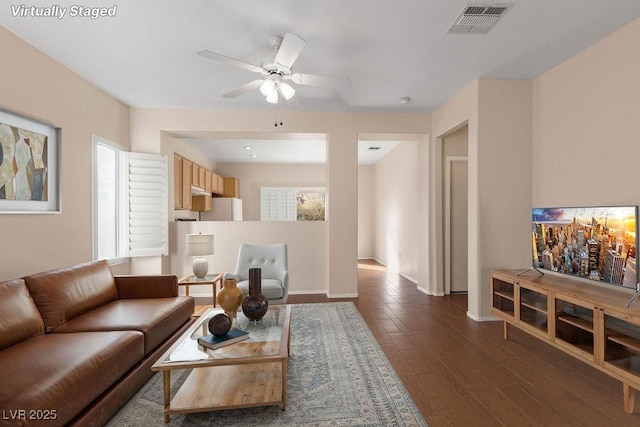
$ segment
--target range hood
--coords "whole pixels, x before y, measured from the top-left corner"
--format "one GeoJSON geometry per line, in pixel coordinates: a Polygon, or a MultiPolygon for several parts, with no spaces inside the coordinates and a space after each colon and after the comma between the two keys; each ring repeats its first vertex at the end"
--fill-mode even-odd
{"type": "Polygon", "coordinates": [[[191,194],[195,196],[195,195],[200,196],[204,196],[208,195],[211,196],[211,193],[206,192],[204,188],[191,185],[191,194]]]}

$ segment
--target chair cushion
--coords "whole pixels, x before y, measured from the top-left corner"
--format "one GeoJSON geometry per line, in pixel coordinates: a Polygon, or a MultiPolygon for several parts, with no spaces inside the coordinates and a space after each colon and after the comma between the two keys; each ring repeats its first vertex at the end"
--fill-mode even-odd
{"type": "Polygon", "coordinates": [[[46,333],[75,317],[119,298],[114,279],[107,261],[99,261],[81,264],[71,267],[31,275],[24,278],[30,293],[44,321],[46,333]]]}
{"type": "Polygon", "coordinates": [[[288,270],[287,245],[281,242],[280,244],[262,245],[242,244],[239,249],[238,257],[236,267],[236,274],[240,280],[248,280],[248,270],[251,268],[260,268],[262,278],[282,278],[284,272],[288,270]]]}
{"type": "MultiPolygon", "coordinates": [[[[282,298],[284,294],[283,287],[281,281],[273,279],[262,279],[261,289],[261,293],[268,299],[277,299],[282,298]]],[[[240,288],[245,296],[248,295],[248,280],[244,280],[237,283],[238,288],[240,288]]]]}
{"type": "Polygon", "coordinates": [[[23,280],[19,279],[2,282],[0,282],[0,350],[27,339],[44,333],[44,323],[33,301],[23,280]]]}
{"type": "Polygon", "coordinates": [[[51,332],[56,333],[63,333],[97,331],[112,331],[135,330],[144,333],[144,350],[147,355],[170,336],[191,317],[194,311],[194,301],[192,297],[181,296],[172,298],[124,299],[115,301],[79,316],[69,321],[51,332]]]}
{"type": "Polygon", "coordinates": [[[65,425],[142,359],[143,355],[143,334],[136,331],[121,331],[117,332],[104,332],[40,335],[0,351],[0,376],[2,383],[0,390],[0,405],[7,415],[10,411],[25,410],[28,416],[30,410],[46,410],[55,411],[56,421],[28,421],[26,425],[65,425]]]}

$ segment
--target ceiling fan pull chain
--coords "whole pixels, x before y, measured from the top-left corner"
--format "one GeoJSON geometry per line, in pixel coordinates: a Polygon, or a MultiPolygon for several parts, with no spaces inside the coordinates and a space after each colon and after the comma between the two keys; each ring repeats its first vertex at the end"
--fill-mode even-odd
{"type": "Polygon", "coordinates": [[[274,127],[283,126],[283,122],[282,121],[278,122],[278,111],[280,103],[278,102],[275,107],[275,120],[274,127]]]}

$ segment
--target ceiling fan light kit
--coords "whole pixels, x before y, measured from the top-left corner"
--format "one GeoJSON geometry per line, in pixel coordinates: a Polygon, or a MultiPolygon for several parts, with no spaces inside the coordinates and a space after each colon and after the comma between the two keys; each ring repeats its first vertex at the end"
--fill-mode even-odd
{"type": "Polygon", "coordinates": [[[284,97],[284,98],[288,100],[292,98],[295,94],[295,90],[288,84],[286,83],[282,83],[278,85],[278,88],[280,92],[284,97]]]}
{"type": "Polygon", "coordinates": [[[269,78],[270,79],[267,79],[262,83],[260,87],[260,91],[263,95],[268,97],[276,88],[276,82],[273,80],[269,78]]]}
{"type": "Polygon", "coordinates": [[[204,57],[229,64],[239,68],[262,74],[262,79],[255,80],[221,95],[226,98],[234,98],[259,87],[261,93],[266,97],[266,101],[273,104],[277,104],[281,95],[286,100],[292,99],[297,91],[285,80],[289,80],[295,84],[317,86],[338,89],[344,88],[350,84],[348,79],[300,73],[293,73],[291,68],[307,43],[300,36],[287,32],[284,37],[278,36],[271,37],[269,41],[276,54],[274,61],[261,67],[214,52],[207,50],[201,50],[196,53],[204,57]]]}
{"type": "Polygon", "coordinates": [[[273,104],[277,104],[279,99],[277,90],[273,90],[266,98],[266,101],[273,104]]]}

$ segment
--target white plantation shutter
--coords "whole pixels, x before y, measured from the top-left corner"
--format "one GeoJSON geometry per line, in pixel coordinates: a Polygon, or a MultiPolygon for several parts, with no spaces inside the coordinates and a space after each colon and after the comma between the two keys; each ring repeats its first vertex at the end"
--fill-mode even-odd
{"type": "Polygon", "coordinates": [[[122,255],[130,257],[168,255],[168,175],[167,157],[159,154],[152,154],[124,152],[122,164],[122,177],[121,181],[123,188],[120,193],[123,198],[121,202],[123,223],[121,230],[122,255]]]}
{"type": "Polygon", "coordinates": [[[278,221],[296,221],[296,189],[283,187],[261,187],[261,221],[273,220],[278,221]]]}

